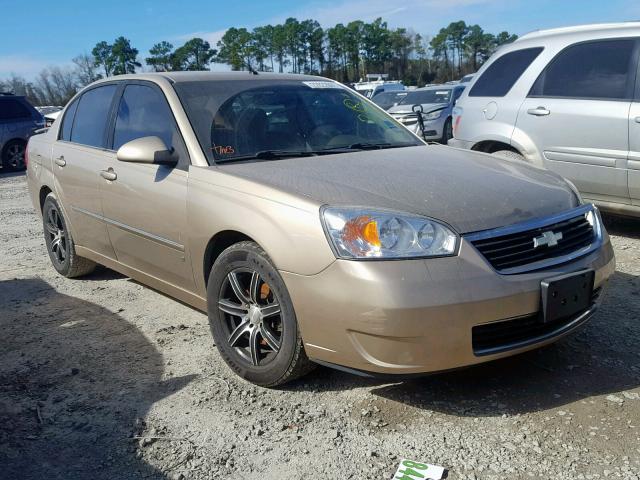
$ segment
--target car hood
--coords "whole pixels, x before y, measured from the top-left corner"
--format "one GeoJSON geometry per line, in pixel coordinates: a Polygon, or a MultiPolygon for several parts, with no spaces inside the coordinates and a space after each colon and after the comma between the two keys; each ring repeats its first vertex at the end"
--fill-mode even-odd
{"type": "MultiPolygon", "coordinates": [[[[386,110],[390,114],[408,114],[413,113],[412,109],[413,105],[398,105],[386,110]]],[[[423,113],[429,113],[435,110],[446,108],[448,105],[447,103],[443,103],[437,104],[422,104],[423,113]]]]}
{"type": "Polygon", "coordinates": [[[332,155],[218,165],[220,171],[239,176],[292,193],[306,196],[322,204],[360,206],[388,209],[427,216],[444,221],[461,233],[485,230],[554,214],[578,206],[577,197],[561,177],[551,172],[517,161],[502,160],[486,154],[436,146],[418,146],[404,148],[355,152],[332,155]]]}

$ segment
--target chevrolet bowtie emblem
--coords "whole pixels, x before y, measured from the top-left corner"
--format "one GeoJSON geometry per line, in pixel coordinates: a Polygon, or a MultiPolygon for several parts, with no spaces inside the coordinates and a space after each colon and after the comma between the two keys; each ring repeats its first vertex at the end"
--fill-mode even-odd
{"type": "Polygon", "coordinates": [[[558,245],[558,241],[562,239],[564,235],[560,232],[555,234],[553,231],[544,231],[540,237],[534,237],[533,241],[534,245],[534,249],[539,247],[544,246],[552,247],[558,245]]]}

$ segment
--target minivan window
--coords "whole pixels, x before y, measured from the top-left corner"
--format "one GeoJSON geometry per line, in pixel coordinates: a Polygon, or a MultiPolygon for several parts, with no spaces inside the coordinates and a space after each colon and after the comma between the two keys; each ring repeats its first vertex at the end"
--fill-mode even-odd
{"type": "Polygon", "coordinates": [[[631,97],[635,75],[629,75],[634,64],[633,55],[636,40],[630,39],[597,41],[577,44],[567,48],[557,55],[537,79],[529,95],[533,97],[556,97],[606,99],[627,99],[631,97]]]}
{"type": "Polygon", "coordinates": [[[83,94],[79,102],[76,112],[71,133],[71,142],[99,148],[104,148],[104,137],[105,127],[108,122],[108,115],[114,94],[118,85],[106,85],[100,87],[94,88],[83,94]]]}
{"type": "Polygon", "coordinates": [[[0,101],[0,120],[16,119],[31,118],[31,113],[28,108],[19,101],[15,99],[5,99],[0,101]]]}
{"type": "Polygon", "coordinates": [[[78,99],[76,99],[67,109],[64,116],[61,128],[60,139],[66,141],[71,141],[71,132],[74,118],[75,114],[78,104],[78,99]]]}
{"type": "Polygon", "coordinates": [[[513,51],[503,55],[491,63],[481,76],[477,80],[469,92],[469,97],[502,97],[506,95],[523,73],[538,56],[543,51],[543,47],[535,47],[513,51]]]}

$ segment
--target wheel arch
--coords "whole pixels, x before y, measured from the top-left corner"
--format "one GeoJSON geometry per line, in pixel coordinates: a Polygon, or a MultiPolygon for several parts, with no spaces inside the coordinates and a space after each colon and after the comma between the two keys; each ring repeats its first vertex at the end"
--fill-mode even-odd
{"type": "Polygon", "coordinates": [[[508,150],[523,155],[523,153],[519,151],[511,145],[507,143],[501,141],[495,140],[486,140],[475,143],[471,148],[471,150],[487,153],[494,153],[501,150],[508,150]]]}
{"type": "Polygon", "coordinates": [[[255,240],[246,234],[236,230],[223,230],[211,237],[205,249],[202,266],[203,266],[204,285],[207,286],[209,274],[213,265],[222,252],[229,247],[237,243],[244,241],[251,241],[257,243],[255,240]]]}
{"type": "Polygon", "coordinates": [[[48,195],[54,191],[49,187],[46,185],[42,185],[39,191],[39,202],[40,210],[42,213],[43,209],[45,200],[48,195]]]}

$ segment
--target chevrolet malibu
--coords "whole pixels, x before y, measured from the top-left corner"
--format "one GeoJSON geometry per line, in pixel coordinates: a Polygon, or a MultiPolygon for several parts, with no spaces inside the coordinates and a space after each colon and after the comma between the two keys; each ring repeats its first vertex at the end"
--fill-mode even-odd
{"type": "Polygon", "coordinates": [[[230,368],[250,382],[273,387],[301,376],[318,363],[362,374],[410,374],[447,370],[509,356],[553,342],[584,324],[594,313],[616,262],[597,208],[583,202],[574,187],[556,174],[529,165],[442,146],[429,146],[372,103],[334,81],[312,76],[245,73],[172,72],[122,76],[101,80],[80,91],[49,130],[31,138],[27,151],[29,188],[34,206],[42,214],[45,242],[53,266],[62,276],[77,277],[90,273],[100,263],[208,313],[214,343],[230,368]]]}

